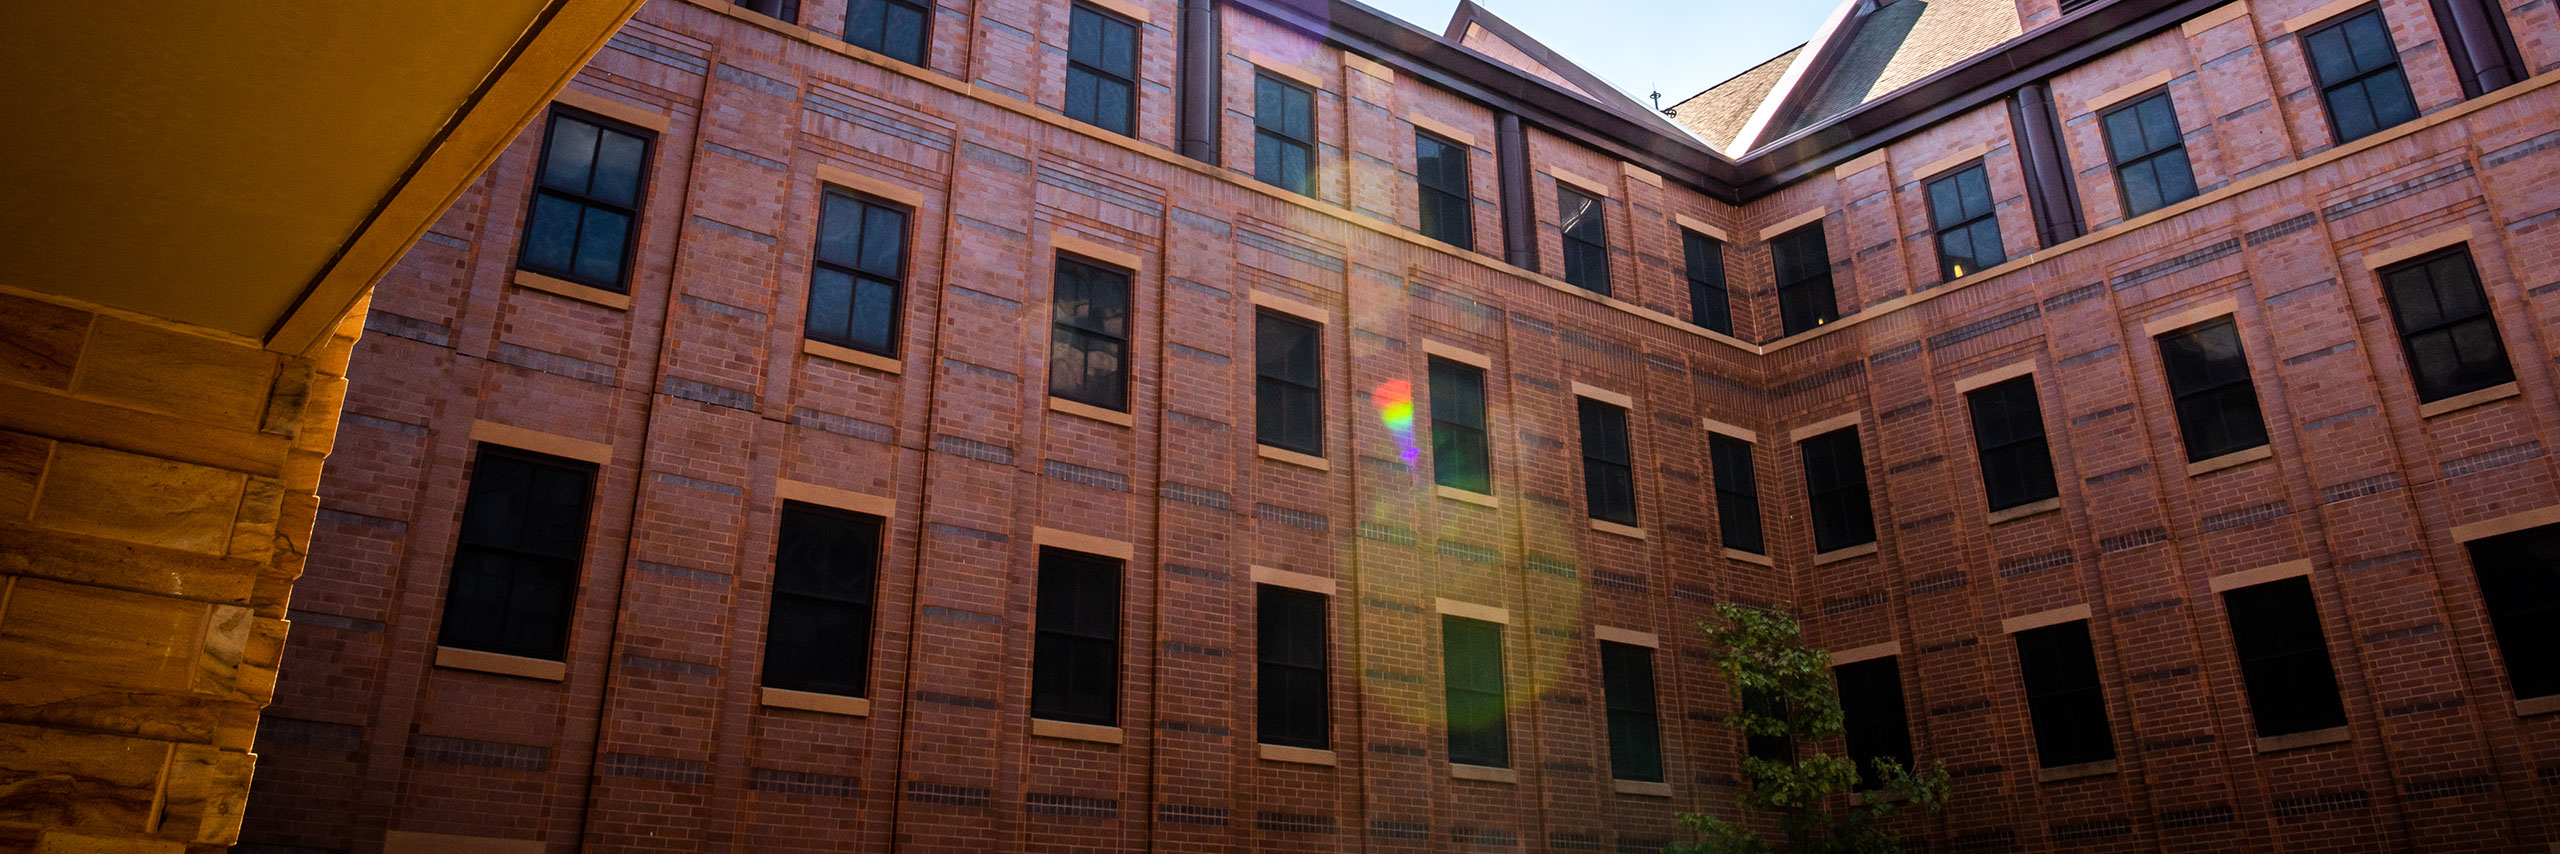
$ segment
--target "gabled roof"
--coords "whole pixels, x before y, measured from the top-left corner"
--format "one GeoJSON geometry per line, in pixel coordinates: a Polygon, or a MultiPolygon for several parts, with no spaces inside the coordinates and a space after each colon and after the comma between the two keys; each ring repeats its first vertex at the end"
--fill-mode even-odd
{"type": "Polygon", "coordinates": [[[1622,116],[1655,126],[1659,130],[1678,132],[1684,130],[1597,75],[1587,71],[1472,0],[1461,0],[1443,34],[1443,38],[1580,96],[1622,116]]]}
{"type": "Polygon", "coordinates": [[[1819,123],[1995,47],[2021,34],[2021,23],[2014,0],[1892,0],[1865,13],[1842,35],[1836,56],[1828,57],[1818,76],[1799,81],[1800,100],[1763,137],[1770,140],[1819,123]]]}

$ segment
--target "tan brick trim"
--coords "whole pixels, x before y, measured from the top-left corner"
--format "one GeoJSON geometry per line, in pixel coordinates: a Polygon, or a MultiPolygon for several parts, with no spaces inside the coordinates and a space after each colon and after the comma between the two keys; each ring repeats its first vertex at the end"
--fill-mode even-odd
{"type": "Polygon", "coordinates": [[[2156,338],[2163,334],[2227,315],[2237,315],[2237,298],[2222,298],[2154,318],[2145,322],[2142,327],[2144,336],[2156,338]]]}
{"type": "Polygon", "coordinates": [[[472,440],[602,465],[610,464],[613,450],[610,444],[565,436],[484,420],[475,420],[471,426],[469,436],[472,440]]]}
{"type": "Polygon", "coordinates": [[[2449,247],[2470,242],[2474,236],[2474,226],[2467,224],[2439,231],[2394,244],[2386,249],[2366,252],[2363,258],[2363,266],[2369,270],[2375,270],[2449,247]]]}
{"type": "Polygon", "coordinates": [[[1599,625],[1594,625],[1593,634],[1596,640],[1658,649],[1661,644],[1657,633],[1599,625]]]}
{"type": "Polygon", "coordinates": [[[444,646],[439,646],[433,663],[438,668],[474,671],[553,682],[565,681],[566,662],[517,656],[444,646]]]}
{"type": "Polygon", "coordinates": [[[1126,742],[1122,727],[1095,725],[1034,718],[1032,722],[1031,734],[1035,736],[1116,745],[1126,742]]]}
{"type": "Polygon", "coordinates": [[[1387,83],[1393,83],[1397,76],[1393,69],[1381,63],[1361,55],[1345,51],[1339,54],[1340,59],[1346,70],[1358,72],[1387,83]]]}
{"type": "Polygon", "coordinates": [[[1859,426],[1862,422],[1862,413],[1853,411],[1795,428],[1788,435],[1789,442],[1796,443],[1844,428],[1859,426]]]}
{"type": "MultiPolygon", "coordinates": [[[[2514,702],[2516,716],[2523,717],[2560,713],[2560,695],[2548,695],[2534,698],[2518,698],[2514,702]]],[[[2560,852],[2560,843],[2554,843],[2554,852],[2560,852]]]]}
{"type": "Polygon", "coordinates": [[[1134,553],[1133,544],[1127,541],[1045,527],[1034,527],[1033,540],[1036,546],[1057,548],[1089,554],[1115,558],[1125,561],[1132,560],[1134,553]]]}
{"type": "Polygon", "coordinates": [[[1721,434],[1756,445],[1759,441],[1757,433],[1752,430],[1703,416],[1700,420],[1702,428],[1709,432],[1721,434]]]}
{"type": "Polygon", "coordinates": [[[512,272],[510,283],[517,287],[544,292],[570,299],[619,310],[628,310],[632,303],[631,295],[576,283],[527,270],[519,269],[512,272]]]}
{"type": "Polygon", "coordinates": [[[1669,783],[1625,780],[1612,780],[1613,790],[1616,794],[1625,795],[1667,798],[1674,796],[1669,783]]]}
{"type": "Polygon", "coordinates": [[[1508,609],[1494,606],[1484,605],[1445,598],[1436,598],[1434,602],[1436,612],[1445,616],[1454,616],[1499,624],[1507,626],[1511,623],[1508,609]]]}
{"type": "Polygon", "coordinates": [[[2305,732],[2257,738],[2254,746],[2257,753],[2269,753],[2325,745],[2342,743],[2352,740],[2351,727],[2342,725],[2335,727],[2305,732]]]}
{"type": "Polygon", "coordinates": [[[2511,382],[2431,402],[2419,404],[2418,413],[2422,418],[2430,418],[2496,401],[2519,396],[2521,387],[2515,382],[2511,382]]]}
{"type": "Polygon", "coordinates": [[[1763,566],[1774,566],[1774,560],[1767,555],[1752,553],[1730,548],[1723,548],[1722,555],[1728,559],[1763,566]]]}
{"type": "Polygon", "coordinates": [[[1626,525],[1599,519],[1589,519],[1589,526],[1593,531],[1639,540],[1648,539],[1644,528],[1626,525]]]}
{"type": "Polygon", "coordinates": [[[545,842],[534,840],[467,836],[392,830],[385,832],[383,854],[544,854],[548,850],[545,842]]]}
{"type": "Polygon", "coordinates": [[[866,718],[870,713],[870,701],[865,698],[764,687],[760,690],[759,703],[762,707],[787,709],[866,718]]]}
{"type": "Polygon", "coordinates": [[[1658,188],[1663,187],[1663,178],[1658,174],[1630,163],[1621,162],[1621,173],[1624,178],[1630,181],[1643,183],[1658,188]]]}
{"type": "Polygon", "coordinates": [[[1295,81],[1319,92],[1326,89],[1323,76],[1303,65],[1258,51],[1248,51],[1245,56],[1248,62],[1260,69],[1295,81]]]}
{"type": "Polygon", "coordinates": [[[2184,22],[2181,26],[2183,35],[2191,39],[2199,36],[2224,23],[2246,16],[2250,11],[2248,3],[2243,0],[2236,0],[2184,22]]]}
{"type": "Polygon", "coordinates": [[[2106,91],[2088,99],[2084,105],[2084,111],[2093,114],[2135,97],[2163,87],[2178,76],[2180,72],[2164,69],[2145,76],[2129,83],[2106,91]]]}
{"type": "Polygon", "coordinates": [[[1728,244],[1733,242],[1728,231],[1722,228],[1686,214],[1674,213],[1674,221],[1679,227],[1728,244]]]}
{"type": "Polygon", "coordinates": [[[1435,340],[1425,339],[1423,343],[1423,349],[1426,356],[1440,358],[1472,366],[1490,372],[1494,359],[1489,355],[1462,348],[1435,340]]]}
{"type": "Polygon", "coordinates": [[[2450,531],[2456,542],[2468,542],[2553,524],[2560,524],[2560,505],[2553,505],[2481,521],[2454,526],[2450,531]]]}
{"type": "Polygon", "coordinates": [[[1339,763],[1335,752],[1328,749],[1311,749],[1268,744],[1258,744],[1258,757],[1263,760],[1288,763],[1325,766],[1335,766],[1339,763]]]}
{"type": "Polygon", "coordinates": [[[1996,511],[1991,511],[1986,514],[1986,525],[1996,525],[2059,510],[2062,506],[2061,499],[2057,497],[1996,511]]]}
{"type": "Polygon", "coordinates": [[[1474,133],[1446,122],[1418,113],[1412,113],[1407,118],[1416,128],[1472,149],[1479,147],[1474,133]]]}
{"type": "Polygon", "coordinates": [[[1145,6],[1129,0],[1081,0],[1092,5],[1142,24],[1152,22],[1151,10],[1145,6]]]}
{"type": "Polygon", "coordinates": [[[1321,456],[1307,454],[1267,445],[1257,444],[1256,449],[1257,456],[1262,459],[1284,464],[1296,466],[1322,472],[1331,470],[1329,460],[1321,456]]]}
{"type": "Polygon", "coordinates": [[[896,359],[830,343],[803,338],[802,349],[806,354],[829,360],[891,374],[903,374],[903,363],[896,359]]]}
{"type": "Polygon", "coordinates": [[[1955,381],[1954,388],[1958,394],[1966,394],[1984,387],[2035,373],[2036,361],[2031,358],[2010,363],[1960,378],[1955,381]]]}
{"type": "Polygon", "coordinates": [[[1322,326],[1333,326],[1332,311],[1319,306],[1284,296],[1260,290],[1254,290],[1249,293],[1249,300],[1252,305],[1314,322],[1322,326]]]}
{"type": "Polygon", "coordinates": [[[1867,645],[1837,652],[1831,655],[1832,662],[1835,666],[1862,662],[1883,658],[1899,656],[1902,648],[1898,641],[1888,641],[1882,643],[1867,645]]]}
{"type": "Polygon", "coordinates": [[[821,182],[903,205],[916,210],[923,208],[926,197],[923,191],[831,164],[819,164],[816,168],[817,177],[821,182]]]}
{"type": "Polygon", "coordinates": [[[1570,386],[1574,395],[1614,405],[1631,411],[1635,408],[1633,398],[1625,394],[1574,381],[1570,386]]]}
{"type": "Polygon", "coordinates": [[[2186,468],[2186,475],[2193,477],[2271,458],[2274,452],[2269,444],[2256,447],[2215,457],[2189,463],[2186,468]]]}
{"type": "Polygon", "coordinates": [[[1135,274],[1143,271],[1142,256],[1131,250],[1106,244],[1061,230],[1052,231],[1051,244],[1054,251],[1078,256],[1127,270],[1135,274]]]}
{"type": "Polygon", "coordinates": [[[2309,575],[2313,569],[2313,563],[2306,558],[2282,563],[2214,576],[2209,579],[2209,588],[2217,594],[2240,588],[2253,586],[2294,577],[2309,575]]]}
{"type": "Polygon", "coordinates": [[[2284,20],[2276,29],[2281,33],[2297,33],[2363,7],[2374,4],[2375,0],[2332,0],[2334,1],[2284,20]]]}
{"type": "Polygon", "coordinates": [[[2090,605],[2083,604],[2044,611],[2007,619],[2000,624],[2003,634],[2011,634],[2079,620],[2091,619],[2090,605]]]}
{"type": "Polygon", "coordinates": [[[1885,164],[1889,161],[1889,150],[1884,148],[1878,148],[1844,162],[1835,167],[1833,171],[1834,180],[1842,180],[1885,164]]]}
{"type": "Polygon", "coordinates": [[[1818,207],[1796,214],[1762,227],[1756,233],[1755,240],[1766,240],[1796,229],[1802,226],[1822,220],[1829,214],[1828,207],[1818,207]]]}
{"type": "Polygon", "coordinates": [[[1287,588],[1314,593],[1330,597],[1336,595],[1337,585],[1336,579],[1272,567],[1256,565],[1249,569],[1250,579],[1253,583],[1287,588]]]}
{"type": "Polygon", "coordinates": [[[1450,763],[1450,776],[1454,779],[1511,784],[1518,783],[1518,773],[1513,769],[1450,763]]]}
{"type": "Polygon", "coordinates": [[[1991,146],[1987,143],[1977,143],[1925,164],[1906,173],[1906,183],[1927,180],[1954,168],[1982,158],[1988,153],[1991,146]]]}
{"type": "Polygon", "coordinates": [[[1879,550],[1878,543],[1871,542],[1825,552],[1817,552],[1813,558],[1814,565],[1824,565],[1841,561],[1877,554],[1879,550]]]}
{"type": "Polygon", "coordinates": [[[1062,398],[1050,397],[1047,405],[1051,411],[1123,427],[1134,427],[1135,416],[1129,412],[1108,409],[1062,398]]]}
{"type": "Polygon", "coordinates": [[[552,98],[553,102],[644,128],[663,135],[671,127],[671,117],[653,109],[624,102],[609,96],[572,87],[563,89],[552,98]]]}
{"type": "Polygon", "coordinates": [[[896,502],[894,498],[872,495],[801,481],[785,479],[777,481],[775,492],[778,499],[823,506],[886,518],[894,517],[896,502]]]}
{"type": "Polygon", "coordinates": [[[1437,497],[1490,508],[1499,508],[1499,500],[1494,496],[1443,485],[1435,485],[1434,492],[1437,497]]]}

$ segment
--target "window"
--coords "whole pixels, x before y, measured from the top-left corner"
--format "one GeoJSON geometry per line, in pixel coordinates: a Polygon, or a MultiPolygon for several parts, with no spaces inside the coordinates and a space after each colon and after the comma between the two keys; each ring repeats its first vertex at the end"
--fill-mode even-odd
{"type": "Polygon", "coordinates": [[[2169,94],[2162,92],[2103,114],[2101,123],[2128,219],[2195,196],[2197,191],[2181,128],[2169,94]]]}
{"type": "Polygon", "coordinates": [[[1565,266],[1564,277],[1567,282],[1583,289],[1605,295],[1611,293],[1611,287],[1604,207],[1599,199],[1565,187],[1560,183],[1558,187],[1559,225],[1562,233],[1565,266]]]}
{"type": "Polygon", "coordinates": [[[2515,377],[2467,248],[2459,246],[2382,270],[2383,281],[2422,403],[2434,401],[2514,381],[2515,377]]]}
{"type": "Polygon", "coordinates": [[[617,292],[627,292],[626,276],[636,218],[641,205],[650,138],[636,129],[564,110],[553,111],[543,149],[539,179],[529,214],[519,264],[523,269],[617,292]]]}
{"type": "Polygon", "coordinates": [[[1578,398],[1584,475],[1589,516],[1594,519],[1631,526],[1638,522],[1626,409],[1589,398],[1578,398]]]}
{"type": "Polygon", "coordinates": [[[1046,547],[1040,551],[1033,656],[1032,717],[1043,719],[1098,725],[1116,725],[1119,678],[1120,562],[1112,559],[1046,547]]]}
{"type": "Polygon", "coordinates": [[[1926,190],[1943,280],[1952,280],[2000,263],[2006,259],[1984,165],[1977,163],[1927,183],[1926,190]]]}
{"type": "Polygon", "coordinates": [[[1050,391],[1052,396],[1117,411],[1127,411],[1129,273],[1060,255],[1056,265],[1050,391]]]}
{"type": "Polygon", "coordinates": [[[777,688],[859,697],[866,695],[874,608],[874,594],[881,544],[879,519],[811,505],[785,503],[781,516],[769,623],[766,634],[763,685],[777,688]]]}
{"type": "Polygon", "coordinates": [[[2266,429],[2234,320],[2226,316],[2173,331],[2158,338],[2189,461],[2204,460],[2268,444],[2266,429]]]}
{"type": "Polygon", "coordinates": [[[1416,175],[1419,188],[1420,230],[1425,235],[1463,249],[1472,249],[1472,205],[1468,166],[1469,148],[1425,132],[1416,131],[1416,175]]]}
{"type": "MultiPolygon", "coordinates": [[[[1750,757],[1773,762],[1794,762],[1797,754],[1791,734],[1781,733],[1773,735],[1745,734],[1746,754],[1750,757]]],[[[1746,713],[1784,723],[1791,712],[1777,694],[1761,688],[1743,688],[1741,702],[1746,713]]]]}
{"type": "Polygon", "coordinates": [[[853,45],[885,55],[911,65],[924,66],[929,42],[929,24],[933,8],[930,3],[913,0],[849,0],[845,25],[845,39],[853,45]]]}
{"type": "Polygon", "coordinates": [[[2024,376],[1971,391],[1967,396],[1987,501],[1991,511],[2003,510],[2057,497],[2058,492],[2033,376],[2024,376]]]}
{"type": "Polygon", "coordinates": [[[1262,743],[1313,749],[1329,749],[1328,597],[1312,592],[1261,584],[1258,588],[1258,739],[1262,743]]]}
{"type": "Polygon", "coordinates": [[[1719,434],[1709,434],[1709,447],[1723,548],[1754,554],[1765,554],[1764,534],[1756,482],[1756,470],[1752,444],[1735,437],[1719,434]]]}
{"type": "Polygon", "coordinates": [[[1456,764],[1508,768],[1507,713],[1500,624],[1443,615],[1443,649],[1450,761],[1456,764]]]}
{"type": "Polygon", "coordinates": [[[1486,418],[1485,372],[1473,366],[1433,357],[1428,366],[1435,484],[1482,494],[1491,494],[1486,418]]]}
{"type": "Polygon", "coordinates": [[[1830,260],[1821,224],[1817,222],[1783,235],[1771,241],[1770,246],[1784,334],[1794,334],[1837,319],[1839,315],[1830,272],[1830,260]]]}
{"type": "Polygon", "coordinates": [[[1263,182],[1304,195],[1315,195],[1313,161],[1313,93],[1308,89],[1265,72],[1255,77],[1255,176],[1263,182]]]}
{"type": "Polygon", "coordinates": [[[1612,779],[1661,783],[1664,779],[1652,648],[1630,644],[1602,642],[1600,646],[1612,779]]]}
{"type": "Polygon", "coordinates": [[[2560,524],[2470,542],[2469,549],[2483,600],[2515,698],[2560,696],[2560,633],[2551,627],[2560,624],[2560,524]]]}
{"type": "Polygon", "coordinates": [[[1729,293],[1724,262],[1724,245],[1719,241],[1684,229],[1682,233],[1686,276],[1688,282],[1693,322],[1703,328],[1729,335],[1733,332],[1729,293]]]}
{"type": "Polygon", "coordinates": [[[796,22],[798,4],[797,0],[737,0],[736,6],[786,22],[796,22]]]}
{"type": "Polygon", "coordinates": [[[1873,789],[1882,785],[1873,762],[1888,758],[1908,770],[1913,765],[1913,751],[1897,657],[1890,656],[1838,666],[1834,671],[1843,713],[1846,753],[1858,768],[1860,789],[1873,789]]]}
{"type": "Polygon", "coordinates": [[[1137,56],[1137,30],[1131,22],[1079,2],[1071,6],[1065,113],[1069,118],[1125,135],[1133,135],[1136,106],[1134,81],[1137,56]]]}
{"type": "Polygon", "coordinates": [[[1800,445],[1806,479],[1810,513],[1817,552],[1828,552],[1876,541],[1868,485],[1863,463],[1861,441],[1854,425],[1804,440],[1800,445]]]}
{"type": "Polygon", "coordinates": [[[1320,388],[1321,381],[1320,326],[1294,316],[1264,311],[1257,313],[1257,436],[1261,444],[1310,455],[1323,454],[1323,406],[1320,388]]]}
{"type": "Polygon", "coordinates": [[[2021,677],[2026,694],[2041,767],[2050,768],[2112,759],[2116,756],[2087,621],[2079,620],[2015,633],[2013,637],[2018,651],[2021,677]]]}
{"type": "Polygon", "coordinates": [[[2301,41],[2321,93],[2337,143],[2343,144],[2416,118],[2418,114],[2395,48],[2379,9],[2370,9],[2303,34],[2301,41]]]}
{"type": "Polygon", "coordinates": [[[905,211],[831,188],[822,197],[820,229],[813,269],[806,328],[808,338],[883,355],[895,355],[902,299],[908,217],[905,211]]]}
{"type": "Polygon", "coordinates": [[[2257,732],[2261,737],[2312,731],[2345,725],[2346,716],[2308,577],[2299,576],[2278,581],[2233,589],[2222,594],[2257,732]]]}
{"type": "Polygon", "coordinates": [[[485,444],[480,446],[465,504],[439,639],[440,645],[548,660],[561,660],[580,568],[595,470],[592,465],[485,444]]]}

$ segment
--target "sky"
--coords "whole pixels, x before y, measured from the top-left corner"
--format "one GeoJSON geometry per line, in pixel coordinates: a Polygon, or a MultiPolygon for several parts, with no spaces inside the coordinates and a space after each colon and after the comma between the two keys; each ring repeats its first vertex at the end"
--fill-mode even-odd
{"type": "MultiPolygon", "coordinates": [[[[1833,0],[1478,0],[1479,4],[1643,103],[1657,89],[1667,107],[1809,39],[1836,4],[1833,0]]],[[[1402,18],[1436,34],[1445,28],[1458,0],[1360,0],[1367,5],[1402,18]]]]}

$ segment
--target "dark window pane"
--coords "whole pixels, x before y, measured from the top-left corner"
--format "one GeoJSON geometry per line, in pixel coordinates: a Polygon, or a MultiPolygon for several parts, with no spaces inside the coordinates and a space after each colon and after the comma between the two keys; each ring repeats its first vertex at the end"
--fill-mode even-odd
{"type": "Polygon", "coordinates": [[[1706,236],[1683,230],[1684,270],[1690,288],[1692,321],[1700,327],[1726,334],[1732,334],[1729,293],[1724,262],[1724,247],[1722,243],[1706,236]]]}
{"type": "Polygon", "coordinates": [[[1055,549],[1040,550],[1033,671],[1032,715],[1037,718],[1101,725],[1116,725],[1117,714],[1121,562],[1112,559],[1055,549]]]}
{"type": "Polygon", "coordinates": [[[1255,76],[1256,178],[1267,183],[1306,195],[1314,195],[1311,168],[1313,137],[1313,95],[1302,87],[1264,72],[1255,76]]]}
{"type": "Polygon", "coordinates": [[[1660,783],[1664,779],[1652,648],[1602,641],[1600,649],[1612,779],[1660,783]]]}
{"type": "Polygon", "coordinates": [[[2058,493],[2033,377],[2022,377],[1975,390],[1967,395],[1989,510],[1997,511],[2056,497],[2058,493]]]}
{"type": "Polygon", "coordinates": [[[527,269],[610,290],[621,291],[629,246],[644,184],[649,138],[556,111],[548,124],[539,185],[527,216],[526,232],[518,264],[527,269]]]}
{"type": "Polygon", "coordinates": [[[2513,381],[2514,376],[2466,245],[2382,269],[2381,275],[2422,402],[2439,400],[2513,381]]]}
{"type": "Polygon", "coordinates": [[[2207,459],[2267,444],[2266,429],[2233,319],[2226,316],[2161,335],[2158,340],[2190,462],[2207,459]]]}
{"type": "Polygon", "coordinates": [[[1815,223],[1780,236],[1770,243],[1784,334],[1794,334],[1838,318],[1827,246],[1820,223],[1815,223]]]}
{"type": "Polygon", "coordinates": [[[1828,552],[1876,541],[1867,479],[1863,464],[1861,443],[1855,427],[1848,427],[1805,440],[1801,445],[1816,552],[1828,552]]]}
{"type": "MultiPolygon", "coordinates": [[[[1746,735],[1746,753],[1751,757],[1774,762],[1793,762],[1798,752],[1790,736],[1784,735],[1753,735],[1746,735]]],[[[1747,687],[1742,690],[1741,704],[1750,713],[1764,717],[1783,720],[1788,710],[1778,696],[1761,688],[1747,687]]]]}
{"type": "Polygon", "coordinates": [[[522,262],[525,266],[546,270],[568,270],[572,264],[583,207],[566,198],[547,194],[537,194],[527,227],[522,262]]]}
{"type": "Polygon", "coordinates": [[[865,697],[869,664],[873,596],[880,546],[879,519],[790,502],[783,509],[778,541],[762,684],[772,687],[865,697]]]}
{"type": "Polygon", "coordinates": [[[883,355],[894,355],[903,281],[907,214],[902,211],[830,188],[823,198],[806,333],[810,338],[883,355]]]}
{"type": "Polygon", "coordinates": [[[1897,657],[1886,657],[1838,666],[1834,669],[1842,710],[1847,754],[1859,769],[1859,789],[1875,789],[1881,784],[1873,763],[1878,759],[1890,760],[1907,769],[1913,765],[1912,745],[1897,657]]]}
{"type": "Polygon", "coordinates": [[[1327,637],[1327,597],[1315,593],[1261,584],[1257,589],[1258,657],[1258,739],[1263,743],[1318,749],[1329,749],[1329,699],[1327,637]]]}
{"type": "Polygon", "coordinates": [[[1311,455],[1322,454],[1323,411],[1321,394],[1320,327],[1304,320],[1270,312],[1258,312],[1257,317],[1257,432],[1259,443],[1311,455]]]}
{"type": "Polygon", "coordinates": [[[1069,118],[1123,134],[1134,133],[1134,84],[1137,41],[1134,24],[1079,3],[1070,10],[1069,59],[1065,112],[1069,118]]]}
{"type": "Polygon", "coordinates": [[[1489,452],[1486,435],[1484,372],[1472,366],[1433,357],[1429,362],[1429,387],[1435,484],[1490,495],[1489,452]]]}
{"type": "Polygon", "coordinates": [[[1987,183],[1987,176],[1983,164],[1977,163],[1928,183],[1932,221],[1940,256],[1940,271],[1943,279],[1952,280],[2006,260],[1997,225],[1996,212],[1987,183]]]}
{"type": "Polygon", "coordinates": [[[1637,524],[1637,510],[1626,409],[1589,398],[1577,398],[1588,509],[1591,518],[1631,526],[1637,524]]]}
{"type": "Polygon", "coordinates": [[[1056,265],[1050,388],[1054,396],[1115,410],[1126,410],[1127,370],[1125,359],[1130,279],[1126,273],[1060,256],[1056,265]]]}
{"type": "Polygon", "coordinates": [[[1508,768],[1506,691],[1500,625],[1444,615],[1442,637],[1445,692],[1450,762],[1461,764],[1508,768]]]}
{"type": "Polygon", "coordinates": [[[2518,699],[2560,695],[2560,632],[2552,628],[2560,623],[2560,525],[2549,525],[2469,543],[2468,549],[2481,590],[2481,595],[2514,696],[2518,699]]]}
{"type": "Polygon", "coordinates": [[[2336,141],[2341,144],[2416,118],[2417,111],[2394,46],[2379,10],[2367,10],[2304,35],[2301,40],[2322,94],[2336,141]]]}
{"type": "Polygon", "coordinates": [[[2308,578],[2295,578],[2225,591],[2223,598],[2258,734],[2262,737],[2311,731],[2345,725],[2345,713],[2308,578]]]}
{"type": "Polygon", "coordinates": [[[595,468],[591,465],[481,444],[466,500],[439,640],[441,645],[536,658],[559,660],[571,617],[570,607],[580,566],[595,468]]]}
{"type": "Polygon", "coordinates": [[[2116,755],[2087,621],[2075,621],[2016,633],[2014,638],[2041,766],[2047,768],[2112,759],[2116,755]]]}
{"type": "Polygon", "coordinates": [[[1709,434],[1709,445],[1722,541],[1725,548],[1753,554],[1764,554],[1763,530],[1756,484],[1756,470],[1752,445],[1738,438],[1721,434],[1709,434]]]}
{"type": "Polygon", "coordinates": [[[1605,227],[1605,206],[1597,199],[1566,188],[1560,183],[1557,191],[1559,203],[1559,223],[1563,236],[1567,283],[1606,295],[1611,289],[1608,251],[1605,227]]]}
{"type": "Polygon", "coordinates": [[[1472,248],[1472,206],[1468,175],[1468,148],[1423,132],[1416,132],[1416,171],[1420,205],[1421,231],[1427,236],[1464,248],[1472,248]]]}
{"type": "Polygon", "coordinates": [[[552,122],[544,172],[541,181],[543,186],[571,193],[584,194],[590,188],[596,148],[603,129],[591,123],[563,116],[555,116],[552,122]]]}

